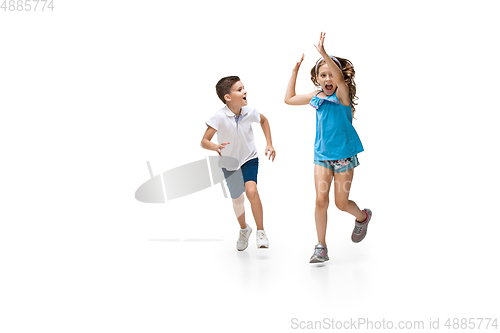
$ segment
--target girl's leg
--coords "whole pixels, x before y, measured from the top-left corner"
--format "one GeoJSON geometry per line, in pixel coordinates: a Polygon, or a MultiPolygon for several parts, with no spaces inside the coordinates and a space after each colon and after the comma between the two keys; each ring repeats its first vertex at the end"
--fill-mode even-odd
{"type": "Polygon", "coordinates": [[[241,229],[245,229],[247,225],[246,224],[245,218],[244,199],[244,195],[243,193],[236,199],[232,199],[233,204],[233,208],[241,229]]]}
{"type": "Polygon", "coordinates": [[[327,215],[327,211],[329,204],[329,195],[331,184],[333,177],[333,172],[331,169],[315,164],[314,167],[314,177],[315,181],[316,197],[315,218],[318,240],[320,242],[326,247],[326,241],[327,215]]]}
{"type": "Polygon", "coordinates": [[[343,172],[334,174],[334,181],[335,203],[339,210],[347,212],[355,217],[357,221],[361,222],[365,220],[367,216],[366,213],[359,209],[358,205],[353,201],[348,199],[353,177],[354,172],[354,168],[343,172]]]}
{"type": "Polygon", "coordinates": [[[258,230],[264,230],[263,225],[263,210],[261,202],[260,197],[257,190],[257,185],[255,181],[246,181],[245,184],[245,192],[248,199],[250,203],[255,222],[258,230]]]}

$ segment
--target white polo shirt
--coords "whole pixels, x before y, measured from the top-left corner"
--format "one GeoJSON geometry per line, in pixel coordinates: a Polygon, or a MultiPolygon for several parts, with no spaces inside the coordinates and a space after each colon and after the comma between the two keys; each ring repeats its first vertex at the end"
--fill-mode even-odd
{"type": "Polygon", "coordinates": [[[205,123],[217,131],[217,138],[218,144],[225,142],[229,142],[221,152],[221,156],[229,156],[238,160],[240,165],[235,169],[227,169],[231,171],[239,169],[241,165],[252,159],[257,157],[257,152],[254,141],[254,137],[251,124],[255,122],[260,122],[260,113],[254,108],[246,106],[242,107],[239,120],[236,122],[234,114],[226,105],[205,123]]]}

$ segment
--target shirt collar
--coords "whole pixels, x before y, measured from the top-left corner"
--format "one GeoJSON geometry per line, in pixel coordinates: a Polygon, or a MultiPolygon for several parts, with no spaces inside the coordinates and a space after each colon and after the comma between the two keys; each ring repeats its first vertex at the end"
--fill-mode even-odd
{"type": "MultiPolygon", "coordinates": [[[[236,116],[226,105],[223,110],[224,110],[225,114],[229,117],[234,117],[236,116]]],[[[240,114],[240,116],[246,115],[248,112],[245,107],[242,107],[240,114]]]]}

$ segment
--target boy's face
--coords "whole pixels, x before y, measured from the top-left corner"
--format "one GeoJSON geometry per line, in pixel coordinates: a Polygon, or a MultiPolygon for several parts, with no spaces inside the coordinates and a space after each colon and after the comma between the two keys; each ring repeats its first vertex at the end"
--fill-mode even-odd
{"type": "Polygon", "coordinates": [[[232,85],[230,93],[225,95],[224,97],[226,101],[227,105],[229,102],[232,106],[237,107],[241,107],[247,105],[246,95],[247,93],[241,81],[238,81],[232,85]]]}

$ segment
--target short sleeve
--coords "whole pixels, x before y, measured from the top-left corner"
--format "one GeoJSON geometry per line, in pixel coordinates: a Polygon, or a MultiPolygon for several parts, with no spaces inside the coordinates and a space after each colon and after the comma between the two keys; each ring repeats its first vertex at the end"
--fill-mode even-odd
{"type": "Polygon", "coordinates": [[[213,116],[208,120],[206,122],[207,125],[215,129],[216,130],[218,130],[220,125],[220,122],[217,114],[216,114],[213,116]]]}
{"type": "Polygon", "coordinates": [[[261,120],[260,118],[260,114],[257,110],[252,108],[249,113],[250,113],[250,120],[253,122],[259,122],[259,124],[261,120]]]}

